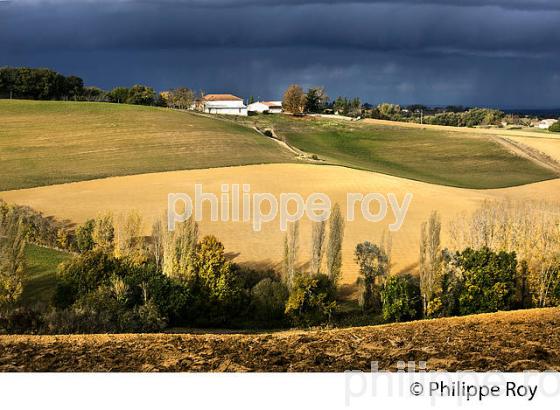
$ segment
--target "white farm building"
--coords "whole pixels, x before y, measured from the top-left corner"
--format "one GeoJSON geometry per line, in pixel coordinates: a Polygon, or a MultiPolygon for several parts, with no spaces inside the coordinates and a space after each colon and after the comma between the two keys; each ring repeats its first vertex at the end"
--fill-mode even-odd
{"type": "Polygon", "coordinates": [[[268,106],[261,102],[256,102],[249,104],[247,107],[249,113],[263,113],[268,112],[269,108],[268,106]]]}
{"type": "Polygon", "coordinates": [[[541,129],[547,129],[551,127],[554,124],[558,122],[558,120],[554,119],[546,119],[539,122],[538,126],[541,129]]]}
{"type": "Polygon", "coordinates": [[[248,111],[254,113],[262,113],[277,114],[282,113],[282,101],[269,101],[267,102],[256,102],[248,105],[248,111]]]}
{"type": "Polygon", "coordinates": [[[268,102],[264,102],[264,104],[268,106],[270,115],[271,114],[278,114],[282,113],[282,102],[280,101],[270,101],[268,102]]]}
{"type": "Polygon", "coordinates": [[[213,114],[232,115],[247,116],[247,108],[242,99],[231,94],[208,94],[203,97],[198,104],[198,108],[205,113],[213,114]]]}

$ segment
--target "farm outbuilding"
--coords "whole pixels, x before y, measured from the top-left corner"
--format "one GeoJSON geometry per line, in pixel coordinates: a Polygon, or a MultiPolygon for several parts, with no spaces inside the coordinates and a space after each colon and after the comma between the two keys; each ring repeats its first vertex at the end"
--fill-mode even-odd
{"type": "Polygon", "coordinates": [[[198,105],[198,108],[205,113],[213,114],[232,115],[247,116],[247,106],[244,104],[243,99],[231,94],[209,94],[202,97],[198,105]]]}
{"type": "Polygon", "coordinates": [[[269,111],[269,107],[263,103],[261,102],[255,102],[251,104],[249,104],[247,108],[249,113],[264,113],[269,111]]]}
{"type": "Polygon", "coordinates": [[[248,111],[251,113],[259,113],[278,114],[282,112],[282,101],[274,101],[260,102],[260,101],[248,105],[248,111]]]}
{"type": "Polygon", "coordinates": [[[269,101],[267,102],[263,102],[264,105],[268,106],[269,110],[267,111],[271,114],[278,114],[282,113],[282,102],[280,101],[269,101]]]}
{"type": "Polygon", "coordinates": [[[558,120],[554,119],[546,119],[539,122],[538,126],[541,129],[547,129],[551,127],[554,124],[558,122],[558,120]]]}

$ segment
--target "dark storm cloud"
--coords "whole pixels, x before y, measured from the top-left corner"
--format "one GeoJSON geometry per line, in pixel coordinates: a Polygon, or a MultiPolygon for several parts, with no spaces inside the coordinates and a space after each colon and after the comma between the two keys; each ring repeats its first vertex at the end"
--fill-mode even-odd
{"type": "Polygon", "coordinates": [[[437,6],[421,6],[406,7],[384,4],[336,4],[327,7],[312,5],[298,7],[296,12],[290,7],[201,8],[191,8],[173,3],[164,7],[161,2],[152,3],[126,2],[109,4],[103,3],[59,4],[52,6],[14,8],[0,29],[0,45],[6,48],[24,49],[49,48],[61,49],[76,48],[135,48],[236,47],[242,48],[265,47],[311,47],[350,48],[381,51],[441,51],[474,53],[478,51],[533,54],[555,52],[560,40],[560,13],[528,13],[524,11],[505,11],[501,9],[462,9],[460,13],[453,8],[437,6]],[[22,25],[32,29],[21,30],[22,25]]]}
{"type": "Polygon", "coordinates": [[[378,1],[295,0],[281,1],[226,0],[92,1],[79,2],[27,0],[0,4],[0,64],[51,66],[65,72],[71,71],[103,86],[144,82],[163,88],[184,84],[216,91],[227,89],[246,95],[252,94],[275,98],[289,82],[299,82],[305,85],[325,84],[332,94],[354,94],[371,101],[381,101],[502,105],[559,105],[560,74],[560,2],[540,0],[440,1],[399,0],[390,2],[378,1]]]}
{"type": "MultiPolygon", "coordinates": [[[[325,5],[340,4],[377,4],[384,3],[389,4],[432,5],[440,5],[466,7],[476,7],[495,6],[507,9],[544,10],[560,10],[560,4],[555,0],[284,0],[280,2],[277,0],[112,0],[79,0],[75,3],[104,3],[112,2],[127,3],[170,4],[201,7],[207,8],[222,7],[263,6],[294,5],[327,4],[325,5]]],[[[68,0],[19,0],[19,3],[38,4],[45,4],[68,3],[68,0]]]]}

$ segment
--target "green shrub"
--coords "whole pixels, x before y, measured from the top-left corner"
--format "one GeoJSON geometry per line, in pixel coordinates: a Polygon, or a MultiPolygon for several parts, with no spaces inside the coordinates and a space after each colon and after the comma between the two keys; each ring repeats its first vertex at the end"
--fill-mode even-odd
{"type": "Polygon", "coordinates": [[[91,251],[94,246],[93,233],[95,225],[95,220],[90,219],[76,229],[75,236],[76,247],[79,252],[84,252],[91,251]]]}
{"type": "Polygon", "coordinates": [[[161,314],[171,317],[176,317],[183,312],[188,301],[188,297],[182,297],[189,293],[189,289],[173,281],[168,277],[156,270],[154,265],[147,265],[145,266],[129,266],[123,280],[128,290],[127,295],[128,303],[132,306],[138,306],[148,302],[153,303],[161,314]]]}
{"type": "Polygon", "coordinates": [[[560,121],[559,121],[550,126],[548,130],[552,132],[560,132],[560,121]]]}
{"type": "Polygon", "coordinates": [[[447,249],[442,252],[443,271],[440,280],[439,295],[433,300],[428,303],[426,315],[431,318],[442,317],[456,316],[460,314],[459,298],[463,287],[463,276],[460,268],[458,265],[458,257],[456,253],[450,253],[447,249]]]}
{"type": "Polygon", "coordinates": [[[516,288],[517,262],[515,251],[511,253],[503,252],[495,253],[487,248],[476,250],[468,248],[458,255],[458,265],[461,269],[463,274],[463,286],[459,297],[460,313],[465,315],[478,313],[493,312],[500,310],[509,310],[514,308],[516,288]]]}
{"type": "Polygon", "coordinates": [[[429,301],[427,305],[427,309],[424,315],[428,318],[435,318],[448,316],[445,313],[445,307],[444,303],[440,297],[436,297],[429,301]]]}
{"type": "Polygon", "coordinates": [[[551,272],[550,277],[550,290],[551,288],[548,306],[560,306],[560,264],[551,272]]]}
{"type": "Polygon", "coordinates": [[[287,301],[289,296],[287,287],[282,283],[278,281],[274,281],[269,278],[265,278],[253,287],[251,291],[251,302],[254,318],[258,321],[269,323],[272,322],[281,322],[283,319],[287,301]]]}
{"type": "Polygon", "coordinates": [[[113,276],[124,276],[126,272],[127,267],[118,260],[107,254],[101,251],[96,250],[87,252],[76,257],[70,261],[62,265],[59,274],[61,280],[55,292],[54,301],[55,306],[61,308],[65,308],[73,304],[77,299],[86,295],[90,292],[95,291],[101,284],[108,284],[109,279],[113,276]]]}
{"type": "Polygon", "coordinates": [[[416,319],[420,317],[422,308],[420,290],[419,284],[417,279],[410,275],[395,275],[389,277],[386,281],[381,291],[383,319],[387,321],[399,322],[416,319]]]}
{"type": "Polygon", "coordinates": [[[153,105],[156,100],[156,94],[153,88],[143,85],[137,85],[139,84],[133,86],[128,90],[128,94],[126,99],[126,103],[130,104],[141,105],[153,105]]]}
{"type": "Polygon", "coordinates": [[[152,300],[148,300],[145,304],[136,307],[135,312],[137,316],[138,320],[138,330],[142,332],[157,332],[162,330],[166,328],[167,324],[167,318],[163,315],[161,313],[156,304],[152,300]]]}
{"type": "Polygon", "coordinates": [[[336,288],[327,276],[323,274],[318,274],[312,275],[299,273],[295,277],[288,301],[286,305],[285,312],[295,326],[308,326],[326,323],[330,320],[331,316],[336,308],[336,288]]]}
{"type": "Polygon", "coordinates": [[[271,279],[274,283],[280,280],[278,275],[275,271],[270,269],[266,270],[259,270],[242,267],[238,265],[234,264],[232,267],[241,287],[250,291],[252,289],[260,282],[265,279],[271,279]]]}
{"type": "Polygon", "coordinates": [[[389,271],[389,258],[384,247],[366,241],[357,245],[355,251],[355,262],[358,263],[360,275],[358,279],[358,283],[361,289],[359,300],[360,305],[364,311],[370,311],[378,313],[381,311],[381,299],[379,282],[386,277],[389,271]]]}
{"type": "Polygon", "coordinates": [[[17,334],[27,334],[39,332],[43,325],[43,320],[41,312],[38,310],[32,309],[25,307],[20,307],[6,311],[0,311],[0,333],[17,334]]]}
{"type": "Polygon", "coordinates": [[[113,286],[104,285],[82,297],[74,304],[66,309],[52,310],[44,316],[44,332],[61,334],[70,333],[111,333],[134,332],[155,332],[163,330],[167,324],[167,319],[159,310],[156,304],[150,300],[140,305],[131,305],[126,295],[119,294],[113,286]]]}
{"type": "Polygon", "coordinates": [[[434,116],[425,116],[425,122],[429,124],[450,126],[471,127],[485,125],[498,125],[505,115],[504,113],[498,110],[482,108],[475,108],[462,112],[450,112],[436,113],[434,116]]]}
{"type": "Polygon", "coordinates": [[[235,266],[226,259],[224,245],[213,236],[206,236],[197,246],[196,252],[195,277],[188,282],[194,296],[192,315],[188,319],[197,325],[216,326],[227,324],[231,319],[238,318],[244,308],[244,297],[242,286],[242,282],[236,272],[235,266]]]}

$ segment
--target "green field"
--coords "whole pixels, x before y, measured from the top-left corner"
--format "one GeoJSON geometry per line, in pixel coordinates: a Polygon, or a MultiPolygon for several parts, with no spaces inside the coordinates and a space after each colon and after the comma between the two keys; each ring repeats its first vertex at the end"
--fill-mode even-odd
{"type": "Polygon", "coordinates": [[[297,118],[265,115],[251,118],[246,120],[261,127],[273,127],[277,135],[283,138],[291,145],[310,154],[315,154],[327,163],[336,164],[437,184],[466,188],[499,188],[519,185],[556,178],[557,174],[529,160],[515,155],[492,140],[492,136],[485,135],[478,130],[471,133],[412,128],[400,126],[375,125],[349,121],[314,118],[297,118]]]}
{"type": "Polygon", "coordinates": [[[412,128],[395,125],[377,125],[339,120],[266,115],[243,118],[210,118],[200,115],[160,108],[101,103],[19,101],[0,100],[0,191],[117,176],[175,170],[208,168],[252,164],[297,162],[294,154],[252,130],[252,126],[271,127],[291,145],[310,154],[315,154],[325,163],[347,166],[437,184],[468,188],[496,188],[513,186],[557,178],[556,173],[532,161],[515,155],[480,131],[465,132],[412,128]]]}
{"type": "Polygon", "coordinates": [[[57,282],[57,278],[56,273],[58,265],[71,257],[71,255],[67,253],[51,249],[41,247],[32,244],[28,244],[25,251],[26,267],[24,288],[21,300],[22,304],[30,306],[40,303],[49,303],[56,288],[57,282]]]}
{"type": "Polygon", "coordinates": [[[164,171],[293,161],[293,155],[254,131],[230,121],[220,121],[193,114],[158,108],[119,104],[95,103],[20,101],[0,100],[0,191],[115,176],[164,171]]]}

